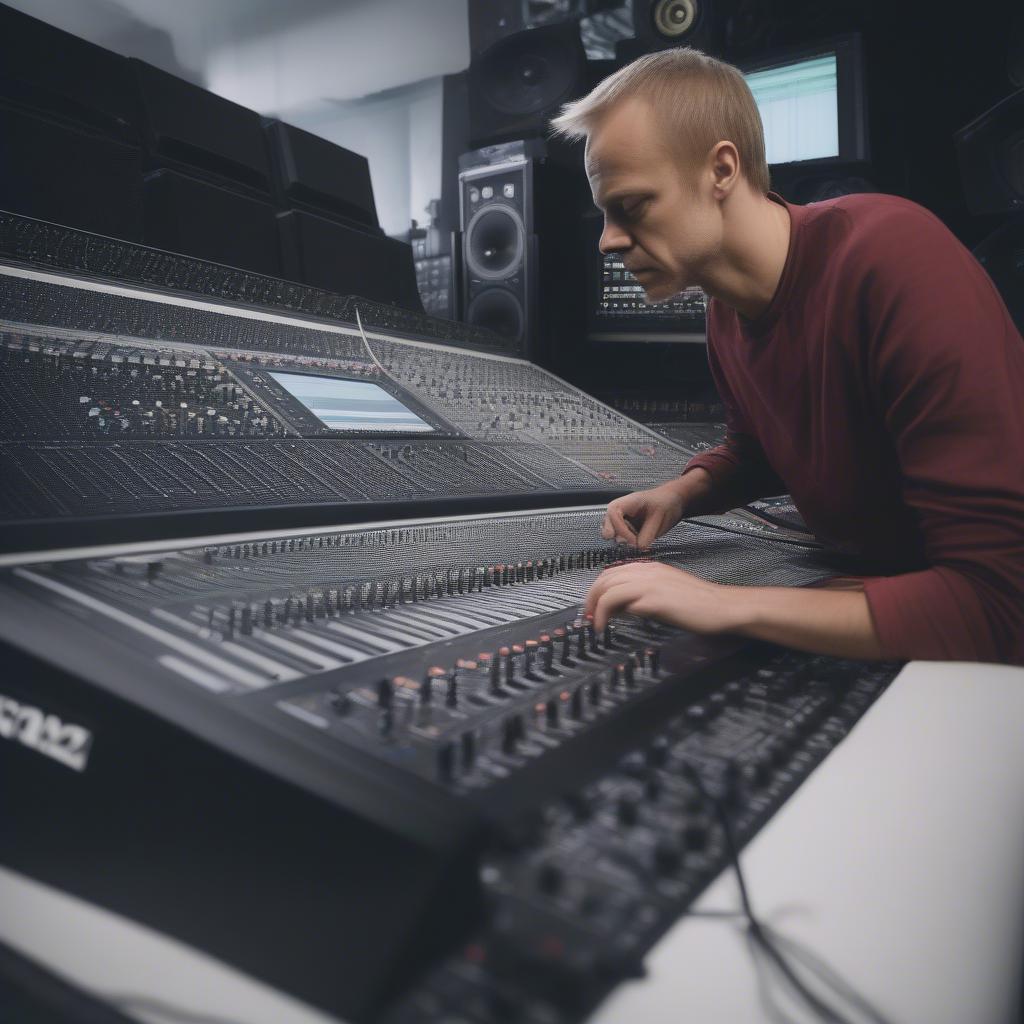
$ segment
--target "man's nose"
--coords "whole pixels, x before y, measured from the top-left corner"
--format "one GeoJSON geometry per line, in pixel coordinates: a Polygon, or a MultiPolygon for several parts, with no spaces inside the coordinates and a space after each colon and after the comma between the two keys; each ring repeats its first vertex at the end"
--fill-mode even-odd
{"type": "Polygon", "coordinates": [[[628,250],[632,243],[628,234],[615,224],[606,221],[599,242],[599,248],[603,255],[628,250]]]}

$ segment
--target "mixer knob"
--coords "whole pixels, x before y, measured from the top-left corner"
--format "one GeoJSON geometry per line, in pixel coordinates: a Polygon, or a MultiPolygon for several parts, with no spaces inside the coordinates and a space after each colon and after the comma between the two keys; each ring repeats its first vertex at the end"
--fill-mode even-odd
{"type": "Polygon", "coordinates": [[[489,692],[495,696],[502,696],[503,692],[500,685],[500,667],[499,660],[493,657],[492,653],[484,652],[478,655],[477,661],[481,671],[487,676],[489,692]]]}
{"type": "Polygon", "coordinates": [[[637,803],[632,799],[628,797],[621,797],[617,803],[616,812],[617,819],[619,823],[625,826],[631,826],[636,825],[639,817],[639,809],[637,803]]]}
{"type": "Polygon", "coordinates": [[[628,689],[632,689],[636,687],[635,672],[635,662],[632,656],[620,666],[625,684],[628,689]]]}
{"type": "Polygon", "coordinates": [[[534,640],[526,640],[523,646],[524,652],[524,677],[529,680],[534,681],[538,681],[540,677],[537,671],[537,660],[539,649],[538,641],[534,640]]]}
{"type": "Polygon", "coordinates": [[[500,648],[498,653],[501,660],[501,675],[506,685],[510,684],[514,681],[515,675],[514,654],[511,648],[506,646],[500,648]]]}
{"type": "Polygon", "coordinates": [[[432,666],[427,670],[419,691],[421,705],[427,705],[432,702],[433,690],[435,682],[445,678],[447,674],[444,669],[438,666],[432,666]]]}
{"type": "Polygon", "coordinates": [[[548,726],[552,728],[558,728],[560,720],[560,700],[556,697],[552,697],[546,702],[545,709],[545,717],[548,726]]]}
{"type": "Polygon", "coordinates": [[[770,780],[772,772],[770,760],[767,756],[759,755],[747,763],[743,770],[744,778],[751,784],[758,787],[765,785],[770,780]]]}
{"type": "Polygon", "coordinates": [[[690,850],[702,850],[707,846],[709,838],[709,821],[703,817],[695,817],[686,823],[682,830],[681,838],[686,848],[690,850]]]}
{"type": "Polygon", "coordinates": [[[615,693],[619,688],[624,665],[620,664],[609,666],[608,673],[608,689],[615,693]]]}
{"type": "Polygon", "coordinates": [[[653,852],[654,869],[662,874],[671,874],[678,871],[682,863],[682,852],[678,845],[669,840],[661,839],[656,843],[653,852]]]}
{"type": "Polygon", "coordinates": [[[333,691],[329,696],[328,700],[332,709],[337,715],[342,716],[346,715],[351,709],[351,700],[347,692],[333,691]]]}
{"type": "Polygon", "coordinates": [[[689,723],[697,728],[701,728],[707,723],[708,717],[707,708],[702,704],[698,703],[690,706],[686,709],[685,715],[689,723]]]}
{"type": "Polygon", "coordinates": [[[506,719],[503,724],[502,731],[502,749],[504,753],[509,754],[514,753],[518,743],[523,737],[525,732],[521,716],[517,715],[513,715],[506,719]]]}
{"type": "Polygon", "coordinates": [[[540,648],[542,665],[542,669],[544,673],[549,675],[554,673],[553,665],[554,645],[551,636],[547,634],[543,634],[540,638],[540,648]]]}
{"type": "Polygon", "coordinates": [[[241,608],[240,623],[239,628],[243,635],[251,635],[253,626],[253,610],[251,605],[247,604],[241,608]]]}
{"type": "Polygon", "coordinates": [[[571,638],[564,628],[558,627],[553,632],[555,639],[559,642],[560,650],[560,664],[567,666],[575,665],[570,656],[571,652],[571,638]]]}
{"type": "Polygon", "coordinates": [[[660,649],[653,647],[649,647],[645,649],[646,661],[649,674],[653,676],[657,676],[660,670],[660,649]]]}
{"type": "Polygon", "coordinates": [[[616,638],[613,625],[609,622],[603,632],[603,646],[607,649],[611,649],[615,647],[616,643],[616,638]]]}
{"type": "Polygon", "coordinates": [[[578,687],[571,693],[569,716],[576,721],[583,717],[583,687],[578,687]]]}
{"type": "Polygon", "coordinates": [[[392,682],[388,679],[383,679],[378,683],[377,692],[378,707],[382,709],[390,709],[393,703],[394,689],[392,682]]]}
{"type": "Polygon", "coordinates": [[[575,630],[576,644],[576,657],[580,660],[589,660],[589,656],[587,652],[587,638],[585,628],[580,627],[575,630]]]}
{"type": "Polygon", "coordinates": [[[451,781],[454,772],[455,756],[455,745],[450,741],[442,744],[437,751],[437,773],[440,780],[446,782],[451,781]]]}
{"type": "Polygon", "coordinates": [[[548,863],[542,865],[537,872],[537,884],[539,889],[544,892],[552,895],[561,889],[565,880],[564,872],[556,865],[548,863]]]}
{"type": "Polygon", "coordinates": [[[467,731],[461,735],[459,742],[461,760],[464,769],[468,770],[472,768],[475,763],[476,753],[476,742],[475,735],[471,732],[467,731]]]}

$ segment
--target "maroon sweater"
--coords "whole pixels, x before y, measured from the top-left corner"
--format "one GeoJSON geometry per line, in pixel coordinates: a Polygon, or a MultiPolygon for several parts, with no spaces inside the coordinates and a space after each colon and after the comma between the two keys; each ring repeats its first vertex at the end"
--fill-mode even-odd
{"type": "Polygon", "coordinates": [[[890,657],[1024,662],[1024,343],[986,271],[934,215],[910,201],[888,195],[859,194],[799,207],[770,194],[790,212],[792,231],[782,278],[767,311],[751,322],[715,299],[707,311],[710,367],[727,411],[727,443],[692,459],[684,471],[703,466],[737,506],[755,498],[788,491],[811,529],[821,538],[873,560],[864,591],[885,654],[890,657]]]}

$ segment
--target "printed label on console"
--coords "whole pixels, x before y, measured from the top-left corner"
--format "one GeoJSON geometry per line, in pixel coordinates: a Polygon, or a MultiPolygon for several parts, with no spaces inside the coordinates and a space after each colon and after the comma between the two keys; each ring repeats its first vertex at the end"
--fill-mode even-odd
{"type": "Polygon", "coordinates": [[[93,738],[92,733],[81,725],[65,722],[55,715],[0,694],[0,738],[20,743],[76,771],[83,771],[86,767],[93,738]]]}

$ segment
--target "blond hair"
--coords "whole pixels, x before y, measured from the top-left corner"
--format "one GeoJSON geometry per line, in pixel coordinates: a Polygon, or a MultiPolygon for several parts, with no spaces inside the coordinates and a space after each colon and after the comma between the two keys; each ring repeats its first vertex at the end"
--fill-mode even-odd
{"type": "Polygon", "coordinates": [[[738,69],[690,47],[679,47],[646,54],[604,79],[587,95],[566,105],[550,123],[556,133],[570,139],[587,138],[597,121],[619,100],[640,95],[648,100],[685,163],[693,164],[704,158],[714,144],[725,139],[736,145],[741,172],[755,191],[765,194],[771,189],[761,117],[749,87],[738,69]]]}

